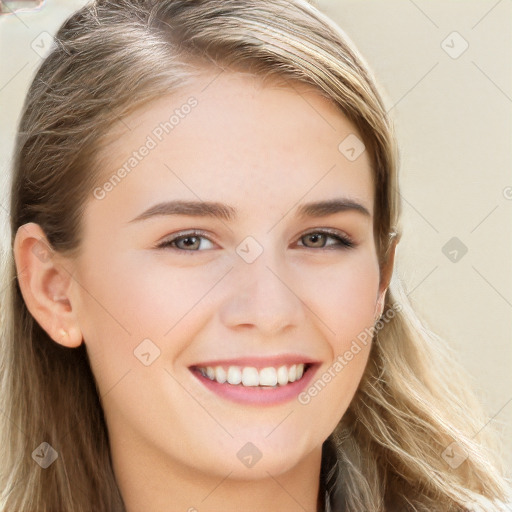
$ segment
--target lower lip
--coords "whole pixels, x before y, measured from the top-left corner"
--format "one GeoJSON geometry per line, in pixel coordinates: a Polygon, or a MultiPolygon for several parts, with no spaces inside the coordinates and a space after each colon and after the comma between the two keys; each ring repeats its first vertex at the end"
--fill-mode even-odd
{"type": "Polygon", "coordinates": [[[261,405],[275,405],[287,402],[297,397],[307,386],[314,376],[319,366],[318,364],[313,364],[304,373],[301,379],[283,386],[271,387],[264,387],[236,385],[232,385],[227,383],[221,384],[202,375],[199,370],[191,370],[194,376],[205,386],[210,390],[222,397],[235,402],[244,404],[261,405]]]}

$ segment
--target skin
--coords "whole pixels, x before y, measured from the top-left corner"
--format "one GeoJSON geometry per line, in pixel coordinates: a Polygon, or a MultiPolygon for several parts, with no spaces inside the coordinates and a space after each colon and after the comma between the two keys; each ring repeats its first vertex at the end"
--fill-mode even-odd
{"type": "Polygon", "coordinates": [[[351,162],[337,149],[343,138],[358,131],[333,104],[313,90],[302,86],[263,85],[254,77],[225,71],[212,82],[214,74],[206,73],[181,92],[158,99],[123,120],[128,127],[100,154],[106,181],[146,139],[154,128],[193,95],[199,104],[101,201],[91,195],[83,219],[84,235],[80,255],[72,259],[59,254],[45,261],[34,256],[33,245],[45,236],[38,224],[27,224],[17,232],[14,249],[21,289],[29,310],[55,342],[72,347],[85,343],[102,398],[110,438],[114,470],[128,511],[307,511],[316,510],[322,444],[335,428],[354,395],[368,360],[369,344],[306,406],[294,399],[281,405],[259,406],[237,404],[212,394],[187,369],[191,364],[212,359],[291,353],[303,354],[321,362],[318,379],[381,312],[393,264],[393,255],[381,277],[373,236],[373,181],[368,153],[351,162]],[[154,204],[172,199],[216,201],[230,205],[239,212],[236,221],[187,216],[159,216],[137,222],[129,222],[154,204]],[[318,218],[295,216],[295,208],[304,202],[348,197],[369,209],[370,217],[349,210],[318,218]],[[154,248],[172,234],[194,229],[207,232],[196,249],[154,248]],[[327,236],[327,248],[304,233],[328,227],[349,236],[357,245],[349,249],[327,236]],[[238,255],[235,248],[248,236],[252,236],[264,250],[250,265],[238,255]],[[160,349],[160,356],[146,367],[133,353],[147,337],[160,349]],[[263,454],[251,469],[240,462],[236,453],[249,441],[263,454]]]}

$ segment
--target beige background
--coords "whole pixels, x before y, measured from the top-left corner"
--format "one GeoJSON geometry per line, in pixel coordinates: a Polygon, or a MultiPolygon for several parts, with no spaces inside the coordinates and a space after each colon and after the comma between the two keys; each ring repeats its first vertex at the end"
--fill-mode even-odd
{"type": "MultiPolygon", "coordinates": [[[[474,385],[493,419],[492,423],[503,433],[503,443],[512,476],[512,178],[512,2],[491,0],[454,1],[448,0],[319,0],[317,5],[343,28],[365,57],[382,87],[390,112],[395,119],[402,157],[401,183],[404,206],[404,235],[398,250],[397,273],[405,282],[410,299],[428,325],[457,349],[461,361],[474,378],[474,385]],[[467,252],[454,263],[443,252],[443,246],[454,237],[467,247],[467,252]]],[[[28,85],[41,58],[58,26],[83,0],[49,0],[41,10],[0,17],[0,237],[4,248],[7,241],[8,170],[17,120],[28,85]]]]}

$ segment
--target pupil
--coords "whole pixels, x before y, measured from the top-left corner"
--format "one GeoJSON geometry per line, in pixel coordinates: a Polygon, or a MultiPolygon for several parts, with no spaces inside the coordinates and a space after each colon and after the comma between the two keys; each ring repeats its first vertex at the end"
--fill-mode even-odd
{"type": "Polygon", "coordinates": [[[197,241],[197,237],[186,237],[188,238],[184,238],[183,241],[186,246],[190,246],[195,245],[196,241],[197,241]]]}
{"type": "Polygon", "coordinates": [[[321,237],[324,235],[320,234],[312,234],[310,235],[309,235],[311,240],[313,243],[314,244],[318,243],[320,241],[321,243],[321,237]]]}

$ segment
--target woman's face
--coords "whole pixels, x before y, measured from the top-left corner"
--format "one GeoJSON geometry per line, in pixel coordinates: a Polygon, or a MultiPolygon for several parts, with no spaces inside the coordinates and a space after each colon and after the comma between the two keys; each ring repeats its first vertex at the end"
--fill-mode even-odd
{"type": "Polygon", "coordinates": [[[359,384],[371,346],[362,344],[344,364],[334,366],[351,348],[358,335],[374,324],[379,287],[379,269],[373,235],[373,184],[369,157],[354,126],[326,99],[303,87],[263,87],[249,76],[227,72],[203,76],[178,93],[151,103],[119,122],[117,139],[101,153],[103,175],[85,210],[82,253],[73,263],[72,302],[100,391],[116,464],[128,453],[143,465],[159,460],[167,467],[224,477],[252,479],[281,474],[315,454],[317,462],[321,446],[343,416],[359,384]]]}

